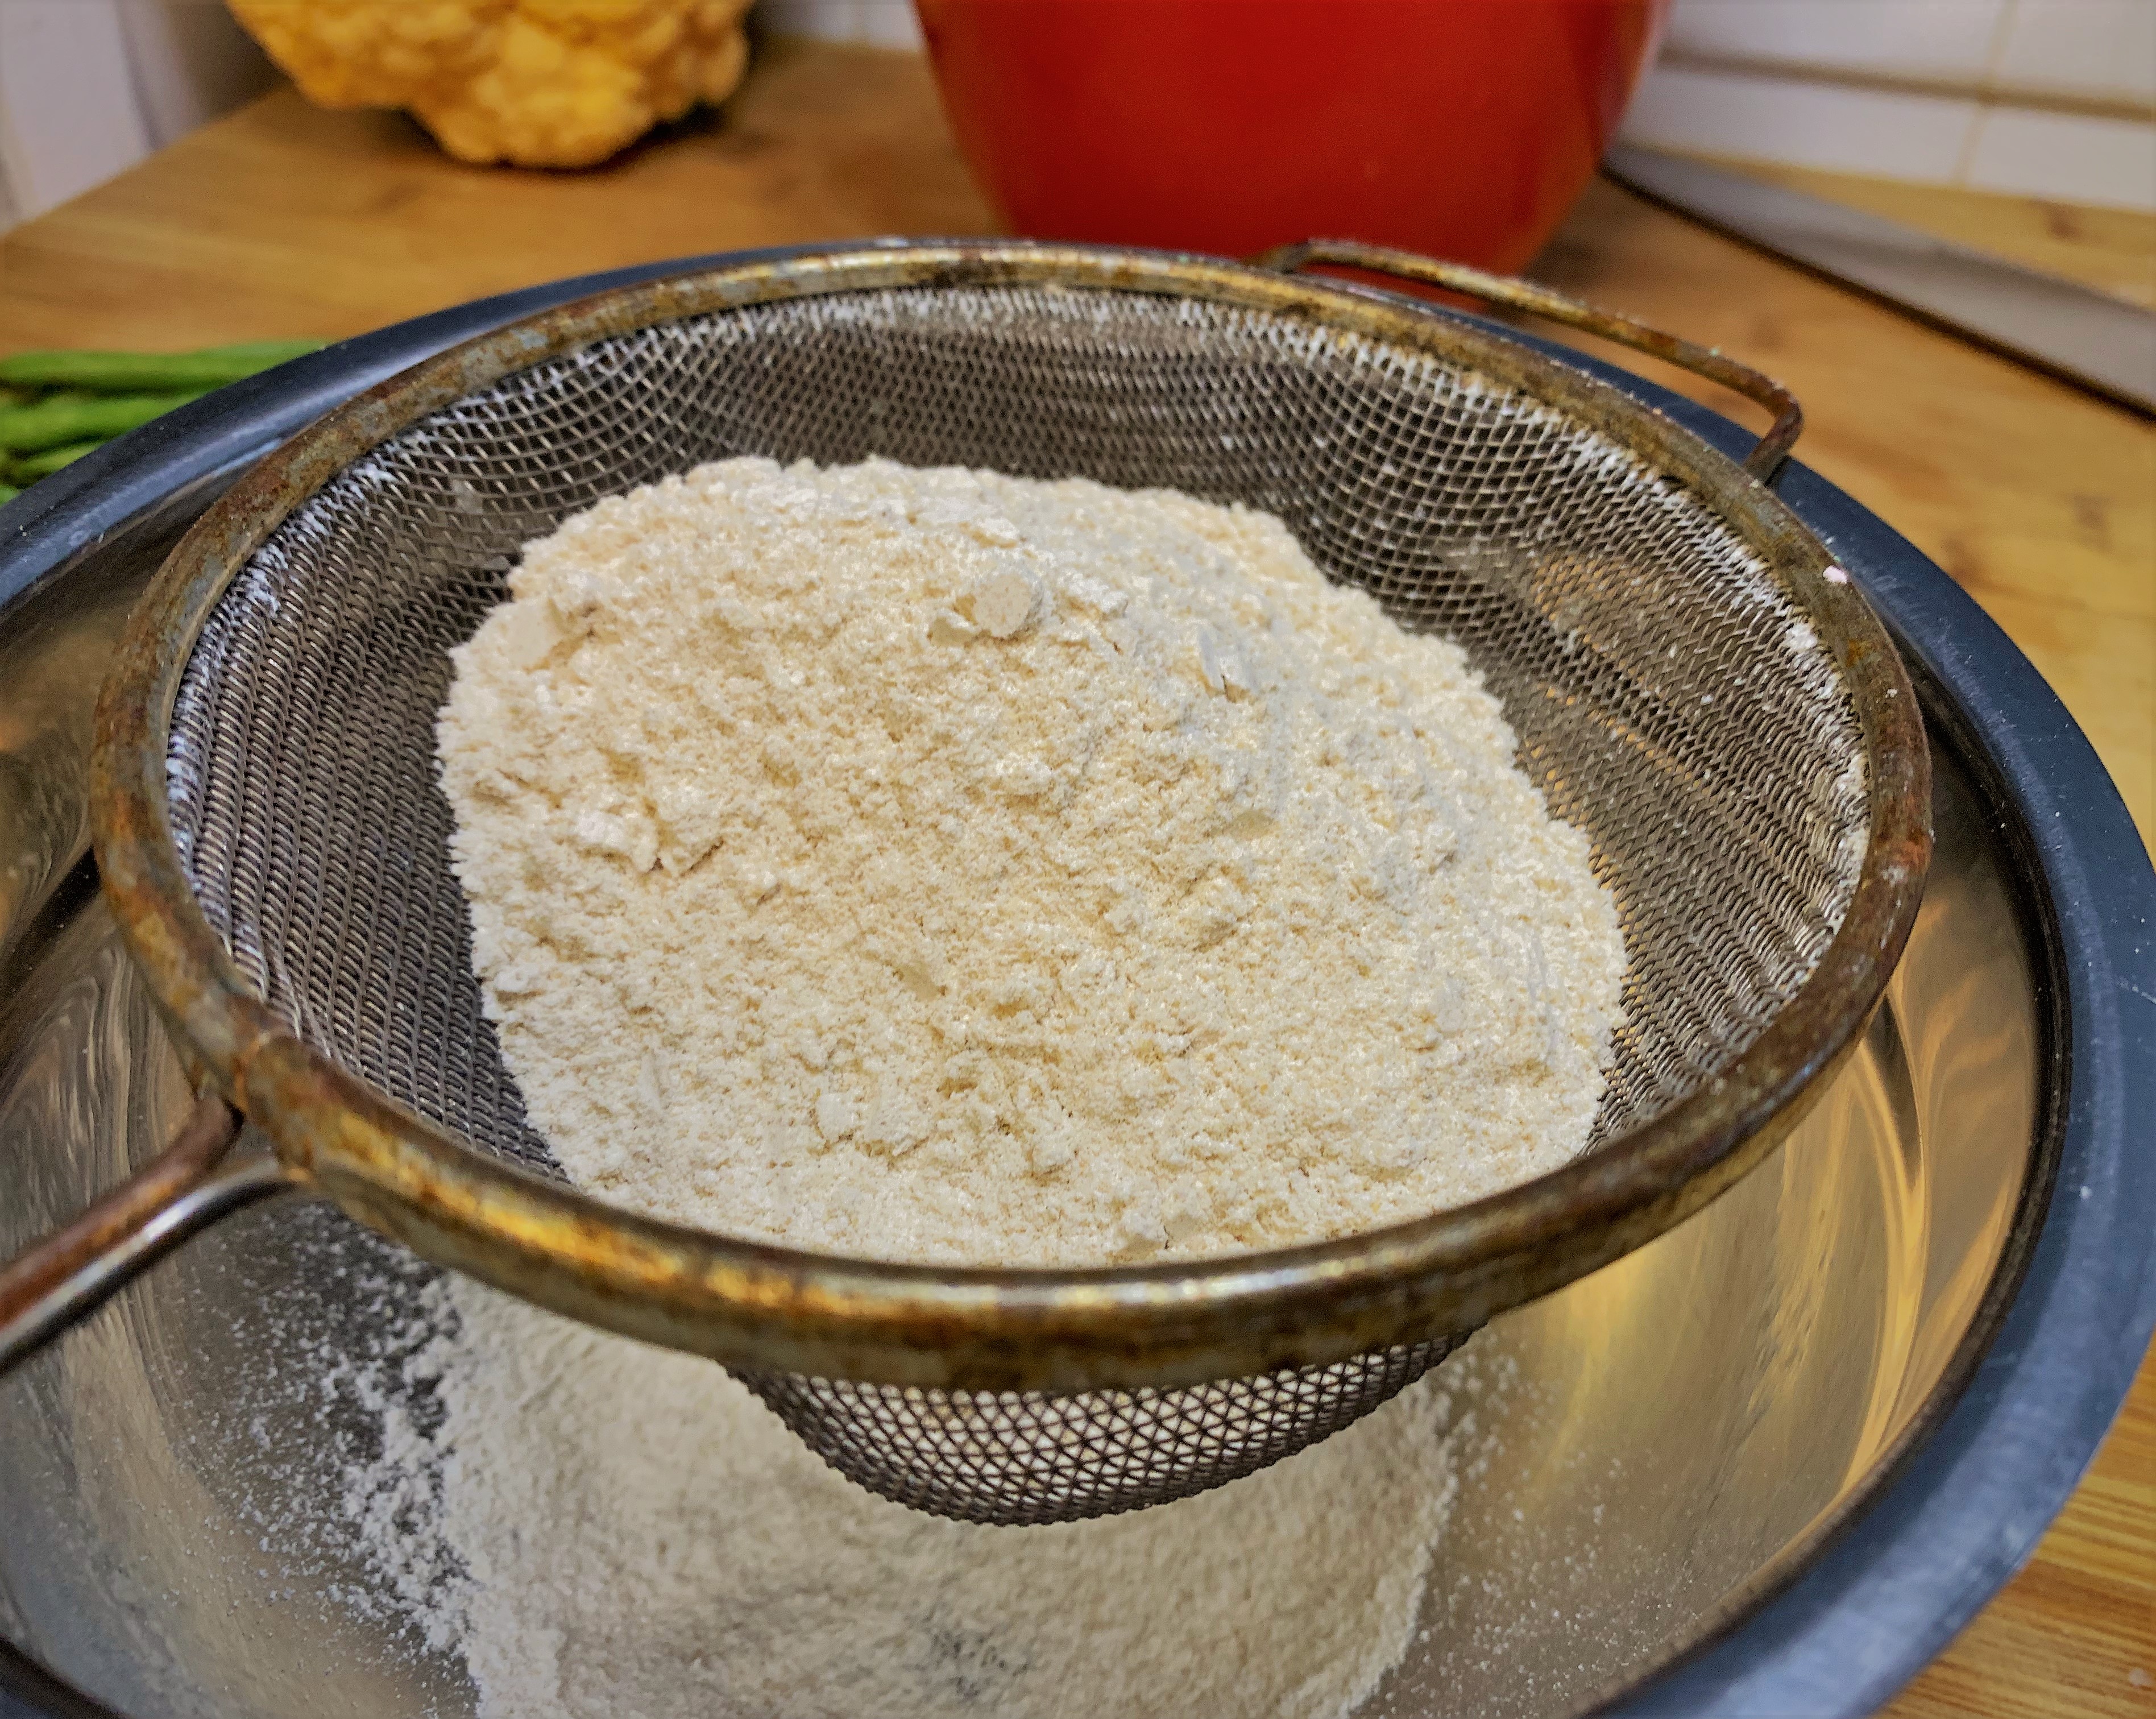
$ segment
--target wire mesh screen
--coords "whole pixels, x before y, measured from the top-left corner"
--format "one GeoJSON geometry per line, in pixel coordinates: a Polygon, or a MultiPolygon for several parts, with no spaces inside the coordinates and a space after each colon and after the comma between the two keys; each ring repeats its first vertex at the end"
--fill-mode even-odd
{"type": "Polygon", "coordinates": [[[932,1514],[992,1525],[1029,1526],[1113,1514],[1197,1493],[1253,1473],[1350,1424],[1422,1377],[1465,1340],[1451,1337],[1369,1352],[1324,1366],[1287,1369],[1192,1388],[1077,1393],[973,1393],[747,1372],[739,1376],[828,1463],[867,1489],[932,1514]]]}
{"type": "MultiPolygon", "coordinates": [[[[1845,688],[1795,603],[1709,506],[1595,429],[1440,359],[1302,320],[1181,296],[1016,286],[895,289],[793,300],[661,324],[540,363],[418,423],[350,466],[290,516],[232,582],[199,638],[175,704],[169,758],[170,811],[181,854],[204,910],[270,1007],[346,1068],[484,1149],[558,1176],[504,1067],[471,971],[465,906],[447,863],[451,814],[436,786],[432,727],[450,675],[447,654],[499,600],[520,546],[599,498],[710,459],[745,453],[846,463],[869,456],[1177,490],[1277,512],[1329,575],[1371,589],[1403,624],[1460,639],[1500,697],[1553,813],[1584,828],[1620,908],[1630,968],[1597,1142],[1685,1096],[1753,1039],[1824,953],[1854,888],[1866,829],[1861,733],[1845,688]]],[[[1178,1457],[1164,1467],[1132,1458],[1112,1509],[1174,1496],[1250,1468],[1228,1445],[1283,1455],[1381,1402],[1439,1357],[1424,1345],[1338,1368],[1149,1397],[1101,1393],[1101,1414],[1147,1420],[1178,1457]]],[[[896,1496],[915,1484],[946,1506],[986,1484],[922,1478],[975,1462],[983,1439],[1035,1495],[1075,1497],[1064,1419],[919,1404],[831,1382],[765,1380],[757,1388],[824,1453],[876,1446],[856,1475],[896,1496]]]]}

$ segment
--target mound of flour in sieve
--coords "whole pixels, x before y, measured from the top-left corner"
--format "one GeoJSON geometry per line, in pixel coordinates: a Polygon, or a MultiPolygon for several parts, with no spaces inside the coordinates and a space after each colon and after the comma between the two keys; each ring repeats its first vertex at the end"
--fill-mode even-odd
{"type": "Polygon", "coordinates": [[[630,1206],[715,1229],[857,1255],[952,1263],[1077,1264],[1206,1255],[1352,1233],[1466,1201],[1562,1164],[1588,1137],[1625,967],[1622,936],[1581,834],[1553,819],[1513,762],[1514,736],[1456,646],[1401,631],[1367,594],[1329,585],[1276,517],[1177,495],[875,462],[829,470],[743,459],[721,462],[599,504],[526,549],[505,602],[459,651],[437,737],[485,1004],[534,1122],[572,1179],[630,1206]]]}
{"type": "Polygon", "coordinates": [[[1120,1517],[1025,1529],[979,1527],[930,1517],[870,1495],[836,1475],[742,1387],[708,1362],[596,1332],[457,1277],[428,1290],[437,1334],[403,1361],[379,1457],[352,1470],[344,1499],[382,1577],[434,1646],[460,1655],[477,1689],[477,1719],[952,1719],[974,1713],[1008,1719],[1339,1719],[1364,1700],[1408,1647],[1461,1465],[1473,1460],[1474,1409],[1455,1414],[1449,1393],[1479,1393],[1472,1352],[1324,1443],[1218,1491],[1120,1517]]]}

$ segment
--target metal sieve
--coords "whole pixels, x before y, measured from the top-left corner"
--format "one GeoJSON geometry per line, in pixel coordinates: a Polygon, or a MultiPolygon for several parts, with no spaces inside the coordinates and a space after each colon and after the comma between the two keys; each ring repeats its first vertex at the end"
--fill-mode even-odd
{"type": "Polygon", "coordinates": [[[425,1255],[573,1316],[725,1363],[842,1472],[908,1505],[975,1521],[1035,1523],[1126,1511],[1214,1486],[1306,1446],[1395,1395],[1489,1316],[1614,1260],[1712,1199],[1779,1141],[1869,1017],[1912,921],[1928,853],[1928,760],[1912,695],[1887,636],[1826,551],[1764,486],[1796,431],[1794,402],[1741,366],[1517,284],[1355,246],[1299,246],[1258,266],[1101,249],[988,243],[870,245],[721,266],[607,293],[470,341],[333,412],[239,482],[182,541],[137,610],[100,704],[92,776],[97,854],[114,911],[208,1096],[167,1156],[0,1275],[0,1360],[27,1351],[194,1228],[267,1192],[311,1189],[425,1255]],[[1192,1264],[1096,1270],[952,1270],[815,1255],[651,1221],[570,1188],[525,1113],[480,1005],[432,748],[454,647],[499,600],[520,546],[603,495],[742,452],[842,463],[870,456],[1175,490],[1277,512],[1330,576],[1368,588],[1404,625],[1458,639],[1500,698],[1553,812],[1583,828],[1619,904],[1629,955],[1624,1008],[1594,1141],[1573,1166],[1471,1205],[1362,1236],[1192,1264]],[[1488,326],[1387,294],[1293,275],[1312,260],[1389,271],[1540,310],[1690,364],[1784,408],[1748,471],[1617,390],[1488,326]],[[238,1116],[256,1124],[269,1150],[228,1152],[238,1116]]]}

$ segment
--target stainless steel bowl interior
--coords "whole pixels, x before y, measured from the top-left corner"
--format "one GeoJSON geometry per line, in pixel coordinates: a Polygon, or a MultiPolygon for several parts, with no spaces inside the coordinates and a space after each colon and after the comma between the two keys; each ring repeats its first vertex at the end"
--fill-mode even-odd
{"type": "MultiPolygon", "coordinates": [[[[1991,1285],[2028,1179],[2041,1070],[2036,1006],[2009,859],[1966,776],[1943,757],[1934,803],[1940,843],[1922,917],[1877,1022],[1817,1110],[1764,1168],[1694,1219],[1620,1262],[1496,1321],[1461,1361],[1491,1383],[1480,1452],[1439,1549],[1419,1642],[1367,1710],[1393,1719],[1564,1713],[1671,1656],[1802,1557],[1927,1410],[1991,1285]]],[[[426,1268],[320,1205],[249,1212],[159,1268],[0,1390],[0,1633],[123,1712],[249,1716],[470,1711],[462,1666],[402,1639],[334,1502],[342,1464],[375,1437],[367,1411],[309,1356],[324,1344],[361,1364],[390,1344],[426,1268]]],[[[49,905],[9,921],[0,1027],[0,1247],[18,1245],[157,1148],[185,1107],[185,1081],[104,911],[80,870],[49,905]]],[[[8,827],[0,876],[48,875],[79,828],[81,719],[120,609],[88,580],[13,636],[0,690],[0,747],[15,804],[49,808],[8,827]]]]}

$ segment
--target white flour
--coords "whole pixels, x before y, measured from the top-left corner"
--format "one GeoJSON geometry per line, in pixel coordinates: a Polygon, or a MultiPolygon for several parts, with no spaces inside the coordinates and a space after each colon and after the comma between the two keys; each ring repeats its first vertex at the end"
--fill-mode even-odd
{"type": "Polygon", "coordinates": [[[446,1334],[405,1365],[406,1383],[429,1385],[443,1418],[427,1434],[393,1405],[385,1455],[352,1475],[346,1508],[374,1526],[371,1549],[436,1645],[461,1650],[487,1719],[1338,1719],[1364,1698],[1406,1649],[1454,1486],[1450,1440],[1472,1434],[1471,1419],[1451,1428],[1441,1374],[1312,1450],[1218,1491],[1133,1515],[1070,1525],[1009,1530],[952,1524],[874,1497],[839,1478],[717,1367],[567,1322],[461,1279],[428,1291],[446,1334]]]}
{"type": "Polygon", "coordinates": [[[1617,920],[1578,833],[1553,820],[1513,762],[1514,738],[1456,647],[1401,632],[1366,594],[1329,586],[1276,518],[1173,495],[879,464],[826,470],[740,459],[605,501],[528,548],[505,603],[460,650],[439,739],[485,1001],[535,1124],[579,1184],[641,1209],[716,1229],[864,1255],[1017,1265],[1189,1256],[1350,1233],[1469,1200],[1563,1163],[1587,1138],[1625,962],[1617,920]]]}

